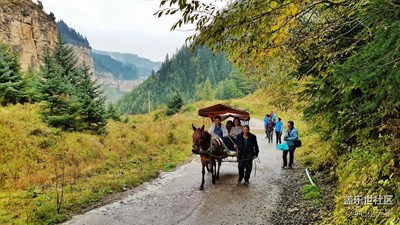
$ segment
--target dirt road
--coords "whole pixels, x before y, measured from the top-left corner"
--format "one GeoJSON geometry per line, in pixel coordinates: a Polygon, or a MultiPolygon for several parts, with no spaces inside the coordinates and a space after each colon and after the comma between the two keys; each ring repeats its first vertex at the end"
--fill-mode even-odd
{"type": "Polygon", "coordinates": [[[262,121],[252,119],[251,128],[257,134],[260,150],[259,159],[262,161],[254,166],[249,185],[237,184],[238,171],[236,162],[226,162],[221,165],[220,178],[214,186],[211,182],[211,174],[206,174],[205,190],[200,192],[199,187],[201,180],[201,169],[198,155],[191,162],[170,173],[162,173],[160,177],[133,190],[131,195],[114,203],[97,208],[82,215],[75,216],[64,224],[83,224],[87,225],[114,224],[198,224],[272,224],[272,216],[281,194],[280,179],[285,179],[281,167],[281,152],[274,149],[276,144],[268,143],[262,131],[262,121]]]}

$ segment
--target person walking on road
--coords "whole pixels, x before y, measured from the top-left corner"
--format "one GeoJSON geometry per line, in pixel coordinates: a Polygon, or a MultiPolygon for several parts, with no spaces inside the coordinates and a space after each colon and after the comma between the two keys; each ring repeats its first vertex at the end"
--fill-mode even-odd
{"type": "Polygon", "coordinates": [[[265,138],[268,138],[268,134],[266,128],[267,124],[270,119],[270,116],[267,114],[264,119],[264,127],[266,135],[265,138]]]}
{"type": "Polygon", "coordinates": [[[270,118],[265,128],[267,133],[268,143],[272,143],[273,141],[273,133],[275,125],[275,124],[271,118],[270,118]]]}
{"type": "Polygon", "coordinates": [[[249,180],[252,169],[252,160],[258,157],[259,151],[259,149],[256,136],[254,134],[250,133],[250,129],[248,125],[244,125],[243,128],[243,132],[237,136],[236,141],[237,139],[237,143],[234,147],[238,149],[238,157],[237,155],[238,163],[238,168],[239,174],[238,183],[240,183],[243,179],[244,177],[245,183],[245,184],[249,184],[249,180]]]}
{"type": "Polygon", "coordinates": [[[272,120],[273,120],[275,124],[278,117],[277,113],[275,111],[272,116],[272,120]]]}
{"type": "Polygon", "coordinates": [[[276,145],[280,144],[282,143],[281,139],[283,128],[283,121],[282,123],[281,118],[278,118],[278,121],[275,126],[276,140],[276,145]]]}
{"type": "Polygon", "coordinates": [[[283,164],[282,168],[286,168],[287,164],[290,170],[291,169],[293,164],[294,158],[294,154],[296,147],[294,141],[298,140],[298,131],[295,127],[294,129],[294,122],[292,121],[288,121],[287,126],[288,128],[285,134],[284,139],[287,142],[289,149],[288,151],[283,151],[283,164]],[[288,165],[287,162],[287,155],[289,152],[289,163],[288,165]]]}

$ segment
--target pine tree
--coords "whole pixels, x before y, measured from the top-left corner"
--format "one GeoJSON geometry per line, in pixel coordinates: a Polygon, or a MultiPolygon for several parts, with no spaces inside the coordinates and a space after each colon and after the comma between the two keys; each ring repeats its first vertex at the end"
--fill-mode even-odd
{"type": "Polygon", "coordinates": [[[0,104],[5,105],[11,103],[15,104],[21,100],[21,94],[23,87],[23,81],[20,72],[20,66],[15,56],[9,52],[7,48],[3,45],[0,45],[0,104]]]}
{"type": "Polygon", "coordinates": [[[115,121],[121,121],[120,115],[118,113],[115,107],[111,102],[108,106],[107,111],[107,118],[110,119],[111,119],[115,121]]]}
{"type": "Polygon", "coordinates": [[[175,113],[180,112],[179,111],[183,105],[183,100],[179,92],[176,92],[167,104],[167,108],[168,107],[166,111],[166,115],[169,116],[175,114],[175,113]]]}
{"type": "Polygon", "coordinates": [[[231,79],[227,79],[219,83],[217,89],[217,98],[220,99],[225,99],[238,98],[243,96],[243,92],[238,88],[235,81],[231,79]]]}
{"type": "Polygon", "coordinates": [[[40,100],[40,94],[38,89],[40,84],[40,80],[39,75],[34,72],[33,70],[29,70],[25,75],[23,78],[24,87],[22,91],[22,95],[21,97],[23,100],[24,101],[32,103],[36,102],[40,100]]]}
{"type": "Polygon", "coordinates": [[[80,82],[82,82],[82,76],[77,76],[78,63],[78,59],[75,55],[72,48],[68,46],[61,39],[59,35],[58,40],[58,42],[54,50],[53,55],[56,61],[60,66],[62,74],[71,84],[75,86],[79,85],[80,82]]]}
{"type": "Polygon", "coordinates": [[[70,48],[66,46],[60,41],[57,45],[52,54],[45,57],[44,64],[41,69],[41,74],[42,78],[40,88],[41,98],[44,102],[41,112],[44,120],[52,126],[61,128],[65,130],[72,130],[76,131],[89,130],[98,133],[103,133],[106,124],[105,99],[102,95],[102,92],[96,82],[92,80],[87,66],[79,66],[76,57],[70,48]]]}
{"type": "Polygon", "coordinates": [[[209,79],[208,79],[201,85],[196,85],[196,95],[199,100],[214,100],[215,98],[216,92],[215,92],[209,79]]]}
{"type": "Polygon", "coordinates": [[[72,93],[72,86],[63,75],[61,66],[57,62],[55,58],[47,54],[44,58],[44,64],[42,65],[40,74],[42,78],[39,88],[41,95],[41,100],[43,100],[43,104],[41,110],[41,114],[45,122],[52,126],[61,128],[65,130],[76,130],[77,126],[78,110],[79,106],[73,99],[70,93],[72,93]]]}
{"type": "Polygon", "coordinates": [[[77,101],[80,105],[80,111],[79,109],[81,129],[86,130],[91,130],[97,133],[103,133],[106,123],[107,116],[105,108],[105,102],[106,98],[103,96],[103,92],[100,88],[101,86],[91,79],[88,67],[85,66],[78,70],[79,77],[82,77],[83,79],[78,88],[77,101]]]}

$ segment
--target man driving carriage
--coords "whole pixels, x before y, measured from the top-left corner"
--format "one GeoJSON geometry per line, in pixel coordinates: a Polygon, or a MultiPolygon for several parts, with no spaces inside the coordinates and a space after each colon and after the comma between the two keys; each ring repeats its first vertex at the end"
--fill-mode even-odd
{"type": "Polygon", "coordinates": [[[237,143],[234,148],[238,148],[238,154],[237,158],[238,162],[238,166],[239,174],[238,183],[240,183],[244,177],[245,183],[245,184],[249,184],[249,180],[252,169],[252,160],[258,157],[259,151],[259,149],[256,136],[254,134],[250,133],[250,128],[248,125],[244,125],[243,128],[243,132],[237,136],[237,143]]]}

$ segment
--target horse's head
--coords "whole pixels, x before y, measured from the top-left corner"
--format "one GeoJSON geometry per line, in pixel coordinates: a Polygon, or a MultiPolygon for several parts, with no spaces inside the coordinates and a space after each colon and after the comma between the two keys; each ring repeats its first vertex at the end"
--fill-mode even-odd
{"type": "Polygon", "coordinates": [[[192,127],[194,132],[192,136],[193,139],[192,150],[193,153],[198,154],[200,152],[200,148],[202,144],[203,144],[206,137],[205,138],[204,125],[200,128],[196,128],[192,123],[192,127]]]}

